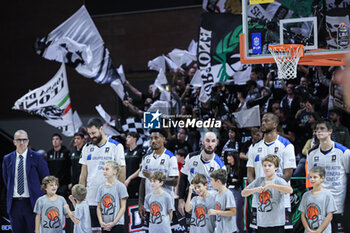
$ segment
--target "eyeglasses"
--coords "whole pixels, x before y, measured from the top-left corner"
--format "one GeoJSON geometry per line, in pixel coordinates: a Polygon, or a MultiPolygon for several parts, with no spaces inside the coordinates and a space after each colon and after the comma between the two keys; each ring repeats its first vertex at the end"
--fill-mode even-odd
{"type": "Polygon", "coordinates": [[[28,142],[28,139],[16,139],[14,140],[18,143],[24,143],[28,142]]]}

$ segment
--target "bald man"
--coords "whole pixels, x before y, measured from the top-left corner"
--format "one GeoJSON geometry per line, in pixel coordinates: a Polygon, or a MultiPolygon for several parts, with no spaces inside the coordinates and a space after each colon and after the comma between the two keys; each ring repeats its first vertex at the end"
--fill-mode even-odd
{"type": "Polygon", "coordinates": [[[192,180],[197,174],[201,174],[205,175],[208,181],[208,190],[214,190],[210,183],[210,174],[214,171],[220,169],[226,169],[224,163],[216,153],[215,155],[216,148],[218,144],[218,139],[216,134],[212,132],[207,132],[204,137],[202,141],[202,150],[200,153],[196,152],[191,153],[186,157],[185,162],[181,170],[182,176],[181,174],[178,193],[179,197],[179,202],[178,209],[180,213],[184,216],[185,214],[184,209],[186,196],[188,187],[192,180]]]}

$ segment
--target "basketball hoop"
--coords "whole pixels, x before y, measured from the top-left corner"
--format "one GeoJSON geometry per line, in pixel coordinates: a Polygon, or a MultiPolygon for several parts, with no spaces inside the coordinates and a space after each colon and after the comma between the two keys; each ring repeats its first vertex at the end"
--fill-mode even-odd
{"type": "Polygon", "coordinates": [[[303,57],[304,53],[304,46],[300,44],[282,44],[280,45],[271,45],[269,46],[269,50],[274,58],[278,68],[278,77],[281,79],[292,79],[297,77],[297,65],[299,61],[300,58],[303,57]]]}

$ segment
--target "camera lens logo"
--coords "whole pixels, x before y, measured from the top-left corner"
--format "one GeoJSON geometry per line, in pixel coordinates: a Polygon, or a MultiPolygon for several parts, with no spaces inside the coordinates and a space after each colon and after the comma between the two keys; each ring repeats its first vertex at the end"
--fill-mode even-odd
{"type": "Polygon", "coordinates": [[[160,114],[158,109],[156,112],[144,112],[143,118],[144,126],[145,129],[159,129],[161,125],[161,118],[160,120],[161,112],[160,114]]]}

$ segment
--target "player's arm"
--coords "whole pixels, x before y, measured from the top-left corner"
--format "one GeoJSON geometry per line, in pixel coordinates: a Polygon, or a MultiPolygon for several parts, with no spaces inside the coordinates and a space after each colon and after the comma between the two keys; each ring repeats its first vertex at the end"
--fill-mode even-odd
{"type": "Polygon", "coordinates": [[[208,214],[211,215],[215,215],[230,216],[236,216],[236,208],[234,207],[230,208],[226,209],[228,210],[219,210],[209,209],[208,214]]]}
{"type": "Polygon", "coordinates": [[[282,167],[283,171],[283,175],[282,178],[288,183],[291,178],[293,173],[293,169],[296,168],[296,162],[294,148],[293,143],[292,145],[291,143],[287,145],[283,151],[282,157],[284,162],[284,167],[282,167]]]}
{"type": "Polygon", "coordinates": [[[283,170],[283,174],[282,178],[287,182],[291,179],[293,172],[293,168],[287,168],[283,170]]]}
{"type": "Polygon", "coordinates": [[[190,185],[188,194],[186,202],[185,207],[186,212],[190,212],[192,210],[191,201],[192,194],[193,190],[193,185],[190,185]]]}
{"type": "Polygon", "coordinates": [[[169,218],[170,222],[172,222],[173,216],[173,210],[171,209],[168,210],[169,218]]]}
{"type": "Polygon", "coordinates": [[[133,179],[135,179],[139,176],[140,170],[140,168],[137,170],[131,175],[126,179],[124,183],[127,188],[129,184],[133,179]]]}
{"type": "Polygon", "coordinates": [[[185,214],[184,210],[185,206],[185,202],[186,190],[188,186],[188,176],[184,174],[183,173],[180,177],[180,179],[178,189],[179,202],[178,205],[178,210],[183,217],[185,214]]]}
{"type": "Polygon", "coordinates": [[[126,176],[126,166],[121,166],[120,168],[119,177],[118,175],[118,180],[123,183],[125,182],[126,176]]]}
{"type": "Polygon", "coordinates": [[[138,209],[140,217],[143,219],[145,218],[145,211],[146,213],[144,205],[145,195],[145,178],[141,178],[141,180],[139,188],[139,202],[138,200],[139,209],[138,209]]]}
{"type": "Polygon", "coordinates": [[[293,193],[293,190],[291,186],[287,184],[287,185],[272,184],[268,184],[264,186],[264,190],[270,189],[274,189],[281,192],[291,194],[293,193]]]}
{"type": "Polygon", "coordinates": [[[247,176],[248,182],[249,184],[253,182],[255,178],[255,168],[253,167],[248,167],[247,172],[247,176]]]}
{"type": "Polygon", "coordinates": [[[82,186],[86,186],[87,182],[87,177],[88,173],[87,166],[88,165],[82,164],[80,177],[79,178],[79,184],[84,185],[82,186]]]}
{"type": "Polygon", "coordinates": [[[35,233],[39,233],[39,230],[41,218],[40,214],[36,214],[35,221],[35,233]]]}
{"type": "Polygon", "coordinates": [[[171,186],[175,186],[173,187],[177,186],[178,180],[178,176],[174,176],[167,178],[164,183],[166,185],[171,186]]]}

